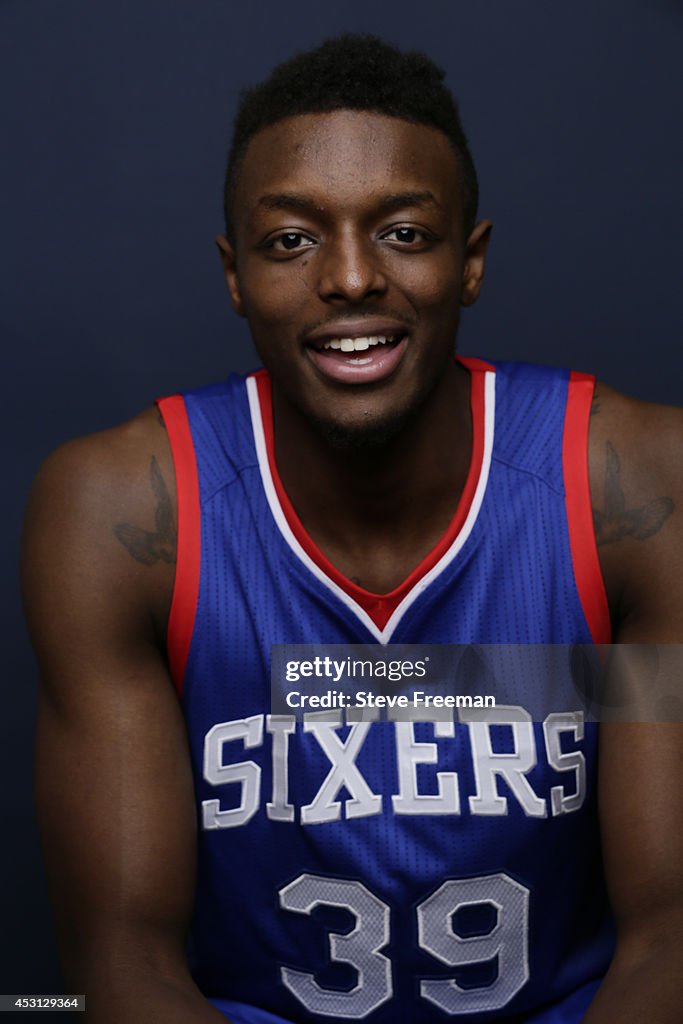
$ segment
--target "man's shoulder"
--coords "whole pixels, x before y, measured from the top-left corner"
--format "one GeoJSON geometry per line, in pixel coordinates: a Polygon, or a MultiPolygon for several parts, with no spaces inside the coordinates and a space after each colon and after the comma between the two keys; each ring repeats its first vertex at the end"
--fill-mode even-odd
{"type": "Polygon", "coordinates": [[[591,410],[590,437],[591,472],[613,477],[617,471],[632,474],[633,482],[644,488],[656,483],[667,483],[680,493],[682,481],[681,466],[683,462],[683,409],[672,406],[658,404],[627,396],[597,381],[591,410]]]}
{"type": "Polygon", "coordinates": [[[112,537],[137,561],[147,565],[175,560],[177,504],[175,454],[201,444],[206,433],[226,443],[208,446],[226,458],[239,455],[237,442],[250,431],[247,379],[268,384],[263,370],[245,374],[231,374],[228,379],[170,395],[121,424],[65,442],[44,459],[34,482],[28,504],[27,536],[37,529],[54,528],[55,533],[67,525],[82,536],[92,533],[112,537]]]}
{"type": "Polygon", "coordinates": [[[647,629],[633,635],[664,642],[678,638],[683,621],[683,596],[680,583],[683,574],[683,410],[627,397],[601,383],[595,389],[589,433],[589,469],[596,540],[614,619],[619,623],[647,622],[647,629]]]}
{"type": "Polygon", "coordinates": [[[147,608],[160,623],[164,621],[171,592],[176,551],[176,510],[173,465],[167,435],[157,409],[153,408],[116,427],[69,441],[54,451],[41,466],[28,501],[23,544],[22,573],[27,604],[38,606],[50,580],[74,604],[100,601],[105,591],[111,606],[126,602],[147,608]]]}
{"type": "Polygon", "coordinates": [[[149,479],[155,463],[162,471],[173,472],[170,448],[162,417],[156,407],[151,407],[132,418],[116,426],[67,441],[52,452],[44,461],[37,475],[33,490],[52,502],[62,500],[73,506],[74,502],[90,506],[93,512],[100,506],[105,507],[113,502],[119,507],[146,501],[145,484],[149,479]]]}

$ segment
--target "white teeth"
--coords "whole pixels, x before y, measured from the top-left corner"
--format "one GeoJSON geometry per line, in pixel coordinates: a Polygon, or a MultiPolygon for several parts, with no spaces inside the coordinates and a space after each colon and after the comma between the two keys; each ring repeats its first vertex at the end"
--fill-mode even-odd
{"type": "Polygon", "coordinates": [[[371,337],[345,338],[333,339],[324,343],[323,348],[328,349],[340,350],[344,352],[363,351],[379,344],[385,344],[390,339],[385,336],[373,336],[371,337]]]}

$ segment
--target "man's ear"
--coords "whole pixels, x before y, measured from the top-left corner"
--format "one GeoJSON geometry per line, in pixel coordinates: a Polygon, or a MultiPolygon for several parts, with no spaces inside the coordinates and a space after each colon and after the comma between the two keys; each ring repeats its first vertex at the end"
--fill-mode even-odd
{"type": "Polygon", "coordinates": [[[479,296],[484,276],[486,254],[493,226],[491,220],[482,220],[473,229],[466,243],[465,258],[460,303],[465,306],[472,305],[479,296]]]}
{"type": "Polygon", "coordinates": [[[224,275],[230,296],[233,309],[240,316],[245,316],[244,307],[236,267],[236,260],[234,247],[224,235],[218,235],[215,239],[223,267],[224,275]]]}

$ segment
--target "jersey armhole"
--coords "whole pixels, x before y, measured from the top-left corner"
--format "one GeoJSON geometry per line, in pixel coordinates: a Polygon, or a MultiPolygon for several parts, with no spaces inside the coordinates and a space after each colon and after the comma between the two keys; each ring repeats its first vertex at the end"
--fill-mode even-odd
{"type": "Polygon", "coordinates": [[[175,471],[177,502],[177,550],[175,579],[167,632],[167,648],[170,671],[178,694],[182,696],[185,668],[192,638],[198,601],[200,570],[200,511],[199,488],[196,457],[184,399],[181,395],[174,395],[156,401],[165,424],[171,449],[175,471]]]}
{"type": "Polygon", "coordinates": [[[572,371],[569,378],[563,440],[563,470],[568,531],[575,580],[580,601],[594,644],[608,644],[611,640],[611,624],[605,587],[599,560],[593,522],[588,463],[588,440],[590,413],[596,379],[591,375],[572,371]]]}

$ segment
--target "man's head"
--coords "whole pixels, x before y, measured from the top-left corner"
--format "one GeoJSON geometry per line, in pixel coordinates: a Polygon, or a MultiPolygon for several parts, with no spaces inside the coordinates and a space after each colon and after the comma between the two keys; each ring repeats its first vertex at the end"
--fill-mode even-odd
{"type": "Polygon", "coordinates": [[[227,238],[234,240],[234,203],[236,182],[249,141],[261,129],[283,119],[301,114],[327,112],[341,109],[370,111],[436,128],[448,137],[457,157],[462,203],[464,233],[467,237],[475,224],[478,202],[478,185],[476,172],[454,98],[444,83],[445,73],[425,55],[418,52],[404,53],[380,39],[371,35],[347,34],[325,42],[316,49],[300,54],[275,68],[267,80],[242,94],[229,153],[224,188],[224,212],[227,238]]]}
{"type": "Polygon", "coordinates": [[[404,55],[369,37],[343,37],[277,68],[267,83],[248,94],[239,115],[227,181],[229,234],[218,240],[234,310],[248,319],[255,346],[271,376],[280,412],[312,426],[337,445],[375,445],[407,428],[421,410],[449,407],[454,369],[453,355],[461,305],[471,305],[479,295],[490,223],[473,224],[476,216],[476,178],[452,98],[443,85],[441,72],[421,55],[404,55]]]}

